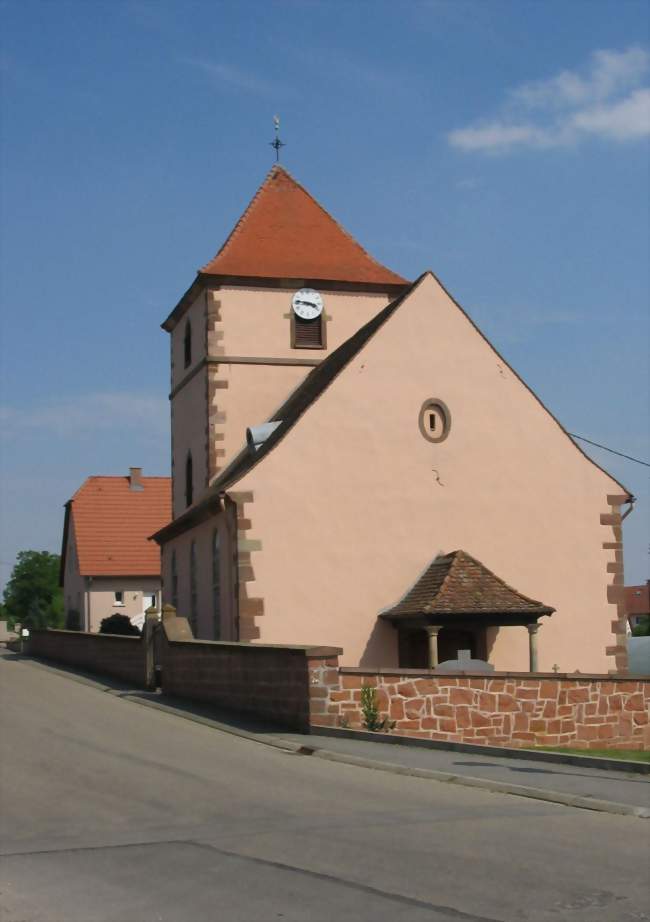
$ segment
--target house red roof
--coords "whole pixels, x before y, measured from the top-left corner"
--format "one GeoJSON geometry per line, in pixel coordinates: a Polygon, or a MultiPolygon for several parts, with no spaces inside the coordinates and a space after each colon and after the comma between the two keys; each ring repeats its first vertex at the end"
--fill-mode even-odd
{"type": "Polygon", "coordinates": [[[200,270],[203,274],[250,277],[325,280],[372,284],[405,285],[407,281],[372,258],[283,167],[276,165],[271,170],[228,238],[215,257],[200,270]]]}
{"type": "Polygon", "coordinates": [[[88,478],[68,503],[67,512],[74,532],[81,576],[160,576],[160,553],[157,544],[148,537],[171,521],[171,477],[140,477],[141,489],[131,489],[129,476],[94,476],[88,478]]]}
{"type": "Polygon", "coordinates": [[[625,610],[627,615],[645,615],[650,614],[650,580],[644,585],[628,586],[624,587],[625,610]]]}

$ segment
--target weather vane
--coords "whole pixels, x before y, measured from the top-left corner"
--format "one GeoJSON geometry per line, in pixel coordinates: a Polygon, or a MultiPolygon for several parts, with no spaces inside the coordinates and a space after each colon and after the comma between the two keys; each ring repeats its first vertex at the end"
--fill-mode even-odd
{"type": "Polygon", "coordinates": [[[280,121],[279,116],[275,115],[273,119],[274,126],[275,132],[275,139],[269,144],[275,149],[276,155],[276,162],[279,162],[280,156],[280,148],[286,144],[280,140],[279,135],[280,121]]]}

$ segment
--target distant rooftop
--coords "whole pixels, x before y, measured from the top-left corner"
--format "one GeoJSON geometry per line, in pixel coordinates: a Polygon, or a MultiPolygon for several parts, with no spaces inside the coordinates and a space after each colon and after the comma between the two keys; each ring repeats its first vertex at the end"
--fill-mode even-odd
{"type": "Polygon", "coordinates": [[[171,477],[138,477],[134,484],[129,476],[90,476],[68,502],[67,510],[71,510],[80,572],[84,576],[160,576],[160,554],[158,545],[148,537],[171,521],[171,477]]]}

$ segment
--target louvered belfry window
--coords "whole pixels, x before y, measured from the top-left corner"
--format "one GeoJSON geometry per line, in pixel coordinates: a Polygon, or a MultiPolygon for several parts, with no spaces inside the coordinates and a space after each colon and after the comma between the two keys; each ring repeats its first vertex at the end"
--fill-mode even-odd
{"type": "Polygon", "coordinates": [[[323,315],[311,320],[305,320],[294,314],[292,318],[292,348],[324,348],[325,344],[324,339],[323,315]]]}

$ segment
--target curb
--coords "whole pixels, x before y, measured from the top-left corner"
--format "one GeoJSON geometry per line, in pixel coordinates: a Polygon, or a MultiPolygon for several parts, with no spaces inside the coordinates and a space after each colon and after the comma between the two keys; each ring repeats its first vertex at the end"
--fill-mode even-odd
{"type": "Polygon", "coordinates": [[[485,790],[490,792],[514,795],[587,810],[646,819],[650,819],[650,808],[618,803],[585,796],[575,795],[505,782],[407,766],[349,755],[332,751],[233,727],[212,718],[187,712],[172,705],[141,698],[138,690],[111,688],[92,678],[70,673],[44,662],[25,657],[32,664],[68,679],[129,702],[154,709],[246,740],[280,750],[286,753],[311,757],[392,774],[419,778],[485,790]]]}
{"type": "Polygon", "coordinates": [[[650,819],[650,808],[641,807],[577,795],[570,794],[492,780],[405,766],[337,753],[322,749],[313,749],[303,746],[300,754],[309,755],[327,760],[390,773],[433,780],[486,790],[492,792],[524,797],[600,812],[650,819]]]}
{"type": "Polygon", "coordinates": [[[452,751],[514,759],[521,759],[551,763],[574,765],[583,767],[641,774],[650,774],[650,763],[636,762],[588,755],[588,749],[584,755],[551,751],[512,748],[424,739],[358,730],[311,725],[310,732],[315,735],[336,738],[354,739],[369,742],[437,750],[452,751]]]}

